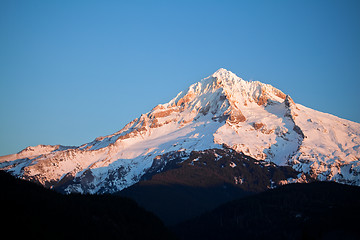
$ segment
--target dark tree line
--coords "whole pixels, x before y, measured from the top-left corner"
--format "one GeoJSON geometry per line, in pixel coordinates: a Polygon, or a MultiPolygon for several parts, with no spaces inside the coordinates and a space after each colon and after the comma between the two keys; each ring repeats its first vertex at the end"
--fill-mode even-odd
{"type": "Polygon", "coordinates": [[[0,226],[4,238],[19,239],[129,239],[173,239],[173,236],[156,216],[138,206],[133,200],[113,195],[82,195],[78,194],[64,195],[58,193],[44,188],[33,183],[18,179],[0,170],[0,187],[1,217],[2,223],[0,226]]]}

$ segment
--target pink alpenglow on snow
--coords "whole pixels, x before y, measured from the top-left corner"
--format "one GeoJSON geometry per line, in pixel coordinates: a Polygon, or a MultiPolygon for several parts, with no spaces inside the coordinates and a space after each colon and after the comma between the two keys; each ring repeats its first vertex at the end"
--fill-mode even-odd
{"type": "Polygon", "coordinates": [[[311,109],[294,102],[291,97],[270,85],[255,81],[245,81],[231,72],[221,68],[212,75],[192,85],[167,103],[158,105],[148,112],[135,119],[119,131],[113,134],[98,138],[91,142],[75,147],[41,145],[27,148],[16,154],[0,157],[0,169],[5,170],[21,178],[41,183],[47,187],[62,187],[64,192],[98,193],[119,191],[136,183],[156,161],[166,155],[171,162],[171,156],[181,157],[185,160],[192,151],[228,147],[259,160],[269,161],[279,165],[288,165],[299,172],[299,179],[289,179],[288,182],[295,182],[303,177],[303,173],[319,180],[335,181],[347,184],[360,185],[360,124],[311,109]]]}

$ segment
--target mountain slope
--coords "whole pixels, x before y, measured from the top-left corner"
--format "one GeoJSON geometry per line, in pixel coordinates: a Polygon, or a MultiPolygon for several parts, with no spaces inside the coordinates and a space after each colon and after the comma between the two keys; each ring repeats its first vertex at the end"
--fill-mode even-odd
{"type": "Polygon", "coordinates": [[[141,208],[133,200],[112,195],[63,195],[36,185],[27,181],[16,179],[9,174],[0,170],[1,210],[1,214],[2,222],[1,226],[2,232],[4,238],[18,239],[28,239],[32,237],[39,239],[175,239],[164,226],[158,218],[141,208]]]}
{"type": "Polygon", "coordinates": [[[190,86],[186,91],[182,91],[168,103],[158,105],[149,112],[132,121],[119,131],[113,134],[98,138],[91,142],[78,147],[51,146],[43,145],[27,148],[17,154],[0,157],[0,168],[22,178],[41,183],[45,186],[57,188],[65,192],[102,193],[119,191],[138,182],[155,164],[162,166],[167,162],[179,157],[186,161],[192,151],[199,151],[208,149],[228,147],[258,160],[264,160],[281,166],[288,165],[299,171],[321,180],[330,180],[350,184],[360,185],[360,124],[335,117],[329,114],[319,112],[294,103],[291,97],[270,85],[254,81],[249,82],[224,69],[220,69],[212,75],[190,86]]]}
{"type": "Polygon", "coordinates": [[[159,172],[155,171],[151,174],[144,175],[141,181],[125,189],[117,194],[128,197],[135,200],[139,205],[152,212],[161,218],[166,225],[172,225],[199,215],[205,212],[213,209],[223,203],[252,194],[264,191],[270,188],[276,187],[291,178],[297,178],[298,173],[289,166],[284,166],[278,167],[274,164],[263,161],[259,161],[230,149],[211,149],[202,151],[193,151],[188,159],[177,164],[173,164],[174,160],[166,165],[163,170],[159,172]]]}
{"type": "Polygon", "coordinates": [[[358,217],[360,213],[360,188],[356,186],[349,186],[332,182],[315,182],[307,184],[291,184],[233,201],[225,204],[216,209],[201,216],[175,226],[173,229],[181,239],[195,240],[205,239],[209,240],[222,239],[230,240],[235,239],[355,239],[359,239],[360,233],[358,226],[358,217]]]}

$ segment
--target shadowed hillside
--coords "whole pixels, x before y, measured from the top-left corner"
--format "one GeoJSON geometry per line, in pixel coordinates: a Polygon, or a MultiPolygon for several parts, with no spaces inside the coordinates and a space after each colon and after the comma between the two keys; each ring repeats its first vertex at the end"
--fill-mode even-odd
{"type": "Polygon", "coordinates": [[[173,228],[180,238],[185,240],[192,239],[222,240],[243,239],[359,239],[360,235],[360,230],[358,226],[360,213],[360,188],[331,182],[316,182],[307,184],[293,184],[284,186],[262,193],[233,201],[199,217],[178,225],[173,228]]]}
{"type": "Polygon", "coordinates": [[[17,179],[0,170],[1,212],[2,226],[1,224],[2,233],[4,233],[12,239],[28,239],[32,238],[37,239],[173,239],[173,236],[170,234],[157,217],[141,208],[133,200],[111,195],[63,195],[47,189],[33,183],[17,179]]]}
{"type": "MultiPolygon", "coordinates": [[[[119,194],[133,199],[146,209],[153,212],[161,218],[166,225],[171,225],[194,217],[211,210],[226,202],[256,193],[261,192],[278,185],[283,181],[290,178],[296,178],[298,173],[289,166],[280,167],[263,161],[259,161],[230,149],[210,149],[202,151],[193,151],[188,159],[180,163],[174,165],[172,161],[168,164],[173,166],[165,171],[155,174],[120,192],[119,194]]],[[[164,165],[164,170],[168,167],[164,165]]]]}

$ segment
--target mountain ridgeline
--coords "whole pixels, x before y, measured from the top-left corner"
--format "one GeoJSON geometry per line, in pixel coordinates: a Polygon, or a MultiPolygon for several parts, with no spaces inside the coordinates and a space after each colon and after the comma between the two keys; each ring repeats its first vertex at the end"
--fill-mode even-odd
{"type": "Polygon", "coordinates": [[[275,187],[287,183],[287,179],[295,179],[299,173],[288,166],[284,166],[278,167],[274,164],[263,161],[259,161],[230,149],[213,149],[192,152],[188,159],[173,166],[174,160],[169,162],[165,167],[167,169],[146,177],[141,181],[119,192],[119,195],[128,197],[134,199],[142,206],[148,210],[153,212],[162,219],[166,225],[172,225],[201,214],[229,201],[246,196],[261,192],[275,187]]]}

